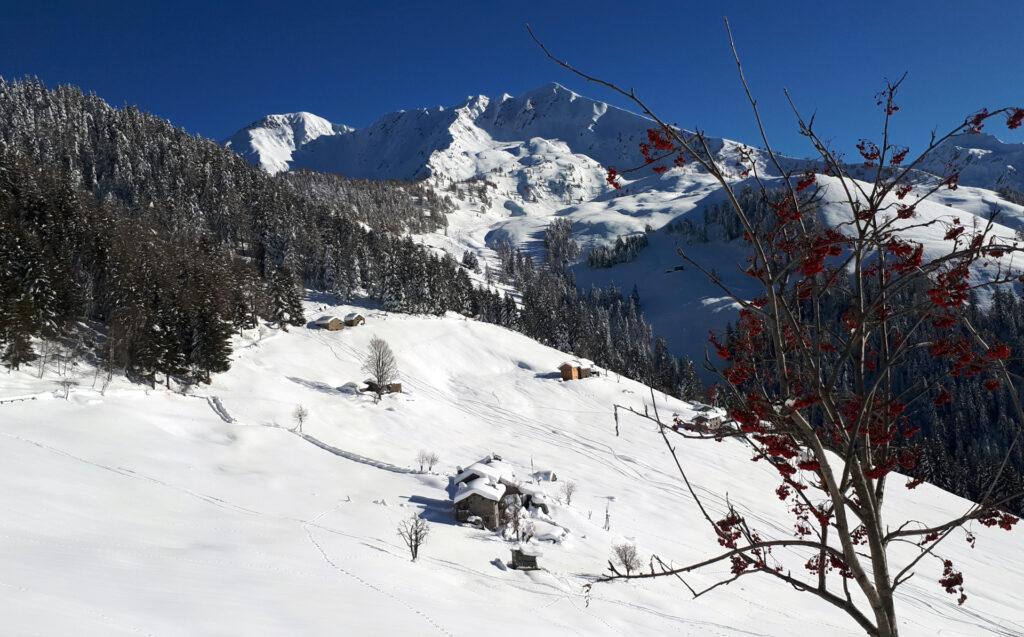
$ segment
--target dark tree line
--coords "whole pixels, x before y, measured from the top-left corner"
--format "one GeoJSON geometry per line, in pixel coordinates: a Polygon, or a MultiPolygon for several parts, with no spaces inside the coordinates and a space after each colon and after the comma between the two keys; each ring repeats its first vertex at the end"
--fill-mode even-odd
{"type": "MultiPolygon", "coordinates": [[[[691,211],[665,226],[666,232],[680,235],[688,241],[696,243],[706,243],[710,241],[733,241],[742,237],[744,233],[742,222],[727,201],[712,202],[703,207],[699,218],[691,211]]],[[[777,197],[762,198],[760,194],[749,188],[745,188],[737,193],[737,199],[749,212],[751,219],[760,220],[770,216],[772,205],[777,197]]]]}
{"type": "Polygon", "coordinates": [[[449,258],[438,257],[384,230],[427,230],[442,226],[449,203],[418,184],[372,183],[325,175],[268,176],[228,150],[176,128],[165,121],[132,108],[118,110],[72,86],[49,89],[34,79],[10,83],[0,80],[0,354],[4,362],[13,368],[36,360],[40,343],[71,339],[83,324],[98,326],[89,348],[105,367],[124,371],[137,380],[201,382],[229,366],[229,338],[234,330],[256,326],[257,316],[282,326],[302,324],[301,285],[314,286],[346,296],[361,287],[389,309],[418,312],[473,311],[473,291],[467,275],[449,258]]]}
{"type": "MultiPolygon", "coordinates": [[[[1011,412],[1009,389],[1005,386],[991,391],[969,375],[952,378],[942,400],[924,402],[910,416],[922,429],[924,442],[921,446],[921,459],[911,474],[964,497],[977,501],[991,483],[1018,427],[1011,412]]],[[[999,342],[1006,343],[1016,353],[1024,352],[1024,303],[1017,294],[1005,288],[998,288],[993,296],[991,306],[985,311],[980,310],[976,302],[972,302],[972,323],[999,342]]],[[[914,382],[940,362],[920,351],[898,377],[897,389],[911,388],[914,382]]],[[[1011,455],[1004,482],[1009,492],[1024,491],[1024,449],[1017,447],[1011,455]]],[[[928,324],[929,337],[935,341],[948,336],[948,332],[928,324]]],[[[1024,359],[1015,358],[1007,362],[1015,374],[1024,374],[1024,359]]],[[[1020,499],[1011,506],[1018,513],[1024,513],[1024,499],[1020,499]]]]}

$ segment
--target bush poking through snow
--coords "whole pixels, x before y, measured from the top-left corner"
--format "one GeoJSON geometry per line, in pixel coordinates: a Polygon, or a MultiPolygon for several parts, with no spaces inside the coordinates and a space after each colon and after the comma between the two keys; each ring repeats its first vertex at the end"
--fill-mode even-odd
{"type": "Polygon", "coordinates": [[[635,545],[628,543],[623,543],[613,547],[614,560],[623,567],[627,575],[639,570],[641,566],[641,562],[635,545]]]}
{"type": "Polygon", "coordinates": [[[72,390],[79,385],[78,381],[71,377],[65,377],[58,381],[58,386],[62,392],[62,396],[65,400],[69,400],[69,395],[72,390]]]}
{"type": "Polygon", "coordinates": [[[420,548],[425,542],[429,532],[429,525],[427,521],[421,518],[414,512],[410,518],[401,522],[398,527],[397,533],[403,540],[410,551],[412,561],[416,560],[418,556],[420,548]]]}
{"type": "Polygon", "coordinates": [[[420,450],[416,458],[416,460],[419,465],[420,472],[424,472],[424,467],[426,467],[428,471],[432,471],[434,467],[440,459],[437,454],[433,452],[428,452],[425,450],[420,450]]]}
{"type": "Polygon", "coordinates": [[[295,431],[302,434],[304,424],[308,418],[309,414],[308,410],[303,405],[298,404],[293,412],[292,417],[295,424],[295,431]]]}
{"type": "Polygon", "coordinates": [[[572,481],[566,481],[562,483],[561,492],[565,500],[566,506],[571,506],[571,500],[577,489],[577,484],[572,481]]]}

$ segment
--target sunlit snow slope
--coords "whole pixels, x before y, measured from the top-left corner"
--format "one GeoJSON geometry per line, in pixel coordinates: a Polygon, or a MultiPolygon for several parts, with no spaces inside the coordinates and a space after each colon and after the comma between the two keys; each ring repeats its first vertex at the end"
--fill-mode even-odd
{"type": "MultiPolygon", "coordinates": [[[[90,387],[91,373],[67,401],[52,396],[53,381],[18,371],[0,379],[0,399],[36,396],[35,400],[0,403],[0,633],[14,635],[499,635],[857,635],[857,626],[813,598],[759,577],[749,577],[694,601],[677,581],[600,585],[587,600],[582,585],[603,569],[613,544],[632,540],[644,556],[655,553],[680,564],[720,549],[685,493],[662,443],[648,422],[623,418],[616,438],[611,410],[614,402],[640,409],[652,399],[645,386],[613,376],[562,383],[553,372],[565,355],[498,327],[456,317],[411,317],[364,309],[367,325],[337,333],[298,327],[287,333],[267,329],[239,341],[232,369],[194,397],[114,383],[103,396],[90,387]],[[511,545],[494,534],[453,524],[446,476],[489,453],[499,453],[523,476],[544,468],[580,485],[571,506],[554,502],[550,516],[568,533],[563,543],[547,545],[536,572],[507,570],[511,545]],[[396,353],[406,394],[386,396],[379,404],[344,387],[364,378],[359,363],[373,334],[386,338],[396,353]],[[430,520],[431,534],[419,561],[412,563],[394,530],[399,521],[414,514],[430,520]],[[304,432],[344,454],[336,456],[288,430],[297,403],[311,412],[304,432]],[[442,459],[434,474],[407,473],[420,449],[436,452],[442,459]],[[603,530],[607,506],[611,531],[603,530]]],[[[976,550],[956,536],[942,550],[964,571],[969,601],[961,607],[936,584],[939,564],[922,564],[899,598],[903,635],[1024,634],[1024,576],[1015,564],[1022,547],[1020,535],[979,527],[976,550]]],[[[767,536],[784,536],[792,523],[770,490],[776,479],[738,443],[680,442],[680,457],[717,514],[727,494],[767,536]]],[[[890,518],[933,521],[965,509],[967,502],[925,484],[911,493],[895,488],[888,503],[890,518]]],[[[690,585],[702,588],[728,572],[725,565],[691,576],[690,585]]],[[[655,396],[660,413],[688,412],[685,404],[655,396]]],[[[806,558],[781,554],[794,569],[806,558]]],[[[308,305],[313,319],[321,306],[308,305]]]]}

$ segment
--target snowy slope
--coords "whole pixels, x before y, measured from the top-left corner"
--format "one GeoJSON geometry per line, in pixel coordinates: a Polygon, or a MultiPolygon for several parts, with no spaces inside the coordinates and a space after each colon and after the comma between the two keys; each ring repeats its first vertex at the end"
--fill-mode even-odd
{"type": "Polygon", "coordinates": [[[920,165],[920,169],[939,175],[945,175],[950,173],[949,166],[960,168],[960,184],[995,190],[1005,187],[1024,192],[1024,144],[1003,142],[991,134],[971,134],[967,133],[952,137],[941,145],[920,165]]]}
{"type": "Polygon", "coordinates": [[[308,112],[268,115],[238,131],[223,144],[272,174],[288,170],[294,152],[317,138],[348,133],[353,128],[339,124],[333,124],[325,119],[308,112]]]}
{"type": "MultiPolygon", "coordinates": [[[[632,540],[643,556],[655,552],[680,564],[719,548],[686,496],[660,440],[644,421],[623,419],[616,438],[610,411],[614,402],[641,408],[651,397],[642,385],[612,376],[562,384],[553,371],[566,356],[504,329],[456,317],[410,317],[363,309],[368,325],[339,333],[294,327],[288,334],[264,329],[261,338],[238,343],[233,368],[198,396],[187,397],[115,383],[103,396],[89,388],[90,374],[68,401],[46,397],[54,381],[16,372],[0,380],[0,398],[37,394],[38,400],[0,404],[0,573],[2,633],[16,635],[326,635],[349,634],[473,635],[485,628],[492,635],[857,635],[857,626],[808,596],[753,576],[694,601],[680,584],[668,581],[598,586],[587,603],[582,587],[587,575],[602,571],[612,544],[632,540]],[[564,542],[546,545],[536,573],[506,570],[511,545],[494,534],[452,524],[446,475],[495,451],[523,475],[544,468],[580,485],[571,506],[554,501],[547,531],[567,530],[564,542]],[[373,334],[387,338],[397,354],[406,394],[386,397],[379,405],[343,387],[362,378],[360,358],[373,334]],[[431,521],[431,535],[419,561],[412,564],[394,531],[399,521],[414,513],[431,521]],[[298,402],[310,409],[305,434],[346,454],[337,456],[285,429],[298,402]],[[436,475],[407,473],[420,449],[436,451],[441,459],[436,475]],[[611,531],[603,530],[606,505],[611,531]]],[[[969,601],[961,608],[937,585],[937,565],[922,566],[899,598],[904,635],[1024,634],[1021,569],[1006,567],[1022,549],[1020,535],[978,527],[978,549],[956,538],[942,548],[964,570],[969,601]]],[[[791,523],[781,504],[763,490],[776,479],[738,443],[682,443],[681,455],[703,493],[725,491],[767,535],[784,534],[791,523]]],[[[926,485],[914,491],[892,490],[888,514],[935,521],[968,505],[961,499],[926,485]]],[[[688,414],[686,405],[657,396],[659,410],[688,414]]],[[[708,585],[728,566],[693,576],[691,586],[708,585]]],[[[785,557],[797,569],[801,557],[785,557]]],[[[723,499],[709,496],[720,511],[723,499]]]]}
{"type": "MultiPolygon", "coordinates": [[[[655,190],[639,195],[621,197],[601,211],[596,203],[579,206],[559,212],[572,220],[578,237],[588,243],[607,240],[607,236],[641,231],[640,222],[652,224],[658,230],[648,235],[650,245],[632,262],[597,270],[580,263],[575,269],[579,286],[614,284],[627,291],[637,286],[646,316],[657,332],[666,336],[676,352],[703,361],[709,329],[719,330],[735,320],[737,307],[695,269],[673,270],[682,263],[677,251],[682,250],[706,267],[717,271],[725,282],[742,297],[752,298],[758,294],[740,267],[747,255],[747,246],[741,239],[729,242],[713,236],[706,243],[665,231],[665,219],[676,223],[687,218],[700,225],[706,206],[723,201],[721,190],[706,176],[702,178],[686,178],[690,183],[688,190],[655,190]]],[[[992,214],[999,213],[991,233],[1012,240],[1016,231],[1024,226],[1024,209],[999,198],[994,192],[975,188],[961,188],[955,191],[943,191],[918,206],[914,223],[923,224],[934,219],[943,223],[915,229],[907,235],[923,244],[927,258],[947,253],[953,244],[942,239],[948,225],[957,218],[968,228],[982,228],[992,214]]],[[[818,175],[818,183],[824,191],[820,215],[825,224],[834,227],[852,219],[837,178],[818,175]]],[[[537,246],[541,239],[544,223],[534,219],[532,227],[525,220],[513,219],[504,223],[501,231],[537,246]]],[[[993,274],[999,266],[1024,272],[1024,261],[1018,256],[1004,258],[972,270],[973,283],[993,274]]],[[[980,301],[985,304],[989,298],[982,294],[980,301]]]]}

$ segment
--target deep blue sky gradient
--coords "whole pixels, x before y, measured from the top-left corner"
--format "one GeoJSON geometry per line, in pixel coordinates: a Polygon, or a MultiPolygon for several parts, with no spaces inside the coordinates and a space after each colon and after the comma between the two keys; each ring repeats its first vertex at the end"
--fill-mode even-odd
{"type": "MultiPolygon", "coordinates": [[[[220,139],[267,113],[306,110],[358,128],[395,109],[454,104],[471,94],[516,94],[555,80],[585,95],[623,104],[605,89],[587,84],[549,63],[530,41],[522,25],[529,21],[555,52],[594,72],[633,87],[668,119],[686,127],[700,126],[710,134],[757,143],[757,131],[742,97],[720,19],[728,14],[774,143],[789,154],[806,155],[810,151],[797,133],[781,90],[788,86],[803,110],[818,112],[819,127],[850,153],[857,138],[874,134],[881,118],[871,99],[885,79],[910,71],[894,136],[917,151],[935,126],[945,127],[980,107],[1024,103],[1024,0],[957,1],[763,2],[639,2],[592,0],[585,2],[360,2],[102,1],[0,0],[0,76],[10,79],[32,73],[49,84],[75,83],[116,105],[133,104],[204,136],[220,139]]],[[[993,124],[990,131],[1007,141],[1024,141],[1024,134],[993,124]]]]}

